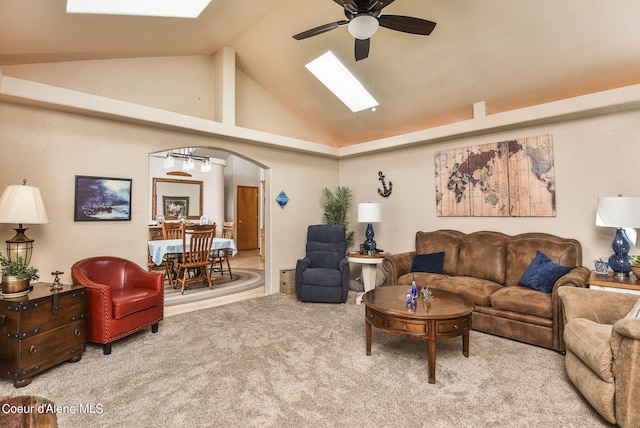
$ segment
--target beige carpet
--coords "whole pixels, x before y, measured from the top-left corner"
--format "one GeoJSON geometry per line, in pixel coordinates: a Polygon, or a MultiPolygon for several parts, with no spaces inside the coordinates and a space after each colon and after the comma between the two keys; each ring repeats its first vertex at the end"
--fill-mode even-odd
{"type": "Polygon", "coordinates": [[[208,285],[203,284],[202,281],[198,280],[188,282],[188,287],[183,295],[180,291],[180,286],[179,282],[174,290],[167,280],[165,280],[165,306],[173,306],[226,296],[233,293],[237,293],[259,287],[264,286],[264,271],[260,270],[241,268],[236,268],[232,270],[233,278],[230,278],[227,271],[224,276],[214,273],[212,276],[213,289],[209,289],[208,285]]]}
{"type": "Polygon", "coordinates": [[[471,333],[470,358],[462,356],[460,338],[438,342],[436,385],[427,383],[425,343],[385,334],[374,329],[372,356],[365,356],[364,305],[355,305],[355,293],[350,292],[348,303],[339,305],[299,303],[293,295],[279,294],[171,317],[162,322],[158,334],[152,334],[148,330],[114,344],[112,354],[104,357],[99,346],[90,345],[81,362],[58,366],[36,377],[29,387],[16,390],[8,380],[0,380],[0,395],[38,395],[68,408],[57,416],[61,428],[90,427],[496,427],[608,427],[572,387],[565,376],[562,356],[552,351],[476,332],[471,333]],[[78,413],[80,404],[86,410],[89,405],[102,413],[78,413]]]}

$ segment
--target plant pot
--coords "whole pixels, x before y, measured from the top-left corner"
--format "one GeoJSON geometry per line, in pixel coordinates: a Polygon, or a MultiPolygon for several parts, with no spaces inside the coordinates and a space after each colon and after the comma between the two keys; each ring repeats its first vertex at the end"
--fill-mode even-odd
{"type": "Polygon", "coordinates": [[[640,266],[636,265],[631,265],[631,268],[633,273],[636,277],[636,278],[640,279],[640,266]]]}
{"type": "Polygon", "coordinates": [[[29,279],[19,279],[13,276],[2,276],[2,294],[10,295],[14,295],[20,293],[28,293],[29,289],[30,281],[29,279]]]}
{"type": "Polygon", "coordinates": [[[607,273],[608,269],[608,262],[602,261],[595,261],[594,264],[595,264],[595,268],[598,273],[607,273]]]}

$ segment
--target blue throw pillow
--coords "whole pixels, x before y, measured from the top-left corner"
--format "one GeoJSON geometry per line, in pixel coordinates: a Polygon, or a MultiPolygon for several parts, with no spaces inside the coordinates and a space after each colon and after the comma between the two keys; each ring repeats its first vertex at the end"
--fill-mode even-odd
{"type": "Polygon", "coordinates": [[[535,257],[524,272],[519,280],[519,284],[545,293],[551,293],[555,282],[561,277],[569,272],[573,268],[566,266],[560,265],[552,261],[545,255],[537,250],[535,257]]]}
{"type": "Polygon", "coordinates": [[[444,273],[443,270],[444,258],[445,252],[436,252],[438,253],[424,254],[416,254],[413,259],[412,265],[411,272],[422,272],[442,274],[444,273]]]}

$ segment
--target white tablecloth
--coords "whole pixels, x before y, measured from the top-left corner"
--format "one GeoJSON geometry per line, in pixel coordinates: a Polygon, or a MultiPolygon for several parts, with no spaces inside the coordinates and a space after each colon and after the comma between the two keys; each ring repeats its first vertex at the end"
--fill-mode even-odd
{"type": "MultiPolygon", "coordinates": [[[[182,239],[173,239],[171,240],[154,240],[148,242],[149,249],[152,261],[157,265],[161,264],[166,253],[182,253],[183,241],[182,239]]],[[[214,238],[212,245],[212,252],[219,250],[225,250],[231,252],[233,257],[238,253],[234,239],[214,238]]]]}

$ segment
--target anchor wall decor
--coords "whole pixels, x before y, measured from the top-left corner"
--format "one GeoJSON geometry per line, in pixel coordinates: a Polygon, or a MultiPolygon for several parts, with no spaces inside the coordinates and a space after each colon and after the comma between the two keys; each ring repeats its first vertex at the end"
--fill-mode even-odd
{"type": "Polygon", "coordinates": [[[381,196],[386,197],[390,196],[390,195],[392,191],[393,183],[389,180],[388,186],[388,188],[385,182],[385,176],[381,170],[378,174],[379,176],[378,180],[382,183],[383,188],[382,189],[378,188],[378,192],[381,196]]]}

